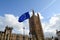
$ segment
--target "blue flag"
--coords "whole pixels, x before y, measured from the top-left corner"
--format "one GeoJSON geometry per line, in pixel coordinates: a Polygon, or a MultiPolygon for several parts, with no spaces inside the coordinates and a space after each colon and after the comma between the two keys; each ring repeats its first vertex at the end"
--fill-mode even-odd
{"type": "Polygon", "coordinates": [[[21,22],[22,22],[27,19],[30,18],[29,12],[27,12],[25,13],[19,17],[18,21],[21,22]]]}

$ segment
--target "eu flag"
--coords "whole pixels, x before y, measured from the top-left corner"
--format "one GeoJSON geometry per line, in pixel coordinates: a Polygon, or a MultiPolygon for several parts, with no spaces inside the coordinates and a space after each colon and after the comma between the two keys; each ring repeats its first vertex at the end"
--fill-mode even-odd
{"type": "Polygon", "coordinates": [[[21,22],[22,22],[27,19],[30,18],[29,12],[27,12],[25,13],[19,17],[18,21],[21,22]]]}

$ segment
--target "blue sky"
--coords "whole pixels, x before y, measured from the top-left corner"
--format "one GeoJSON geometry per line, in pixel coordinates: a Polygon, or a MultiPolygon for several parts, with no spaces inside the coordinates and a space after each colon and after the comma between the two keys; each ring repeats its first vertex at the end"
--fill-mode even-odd
{"type": "Polygon", "coordinates": [[[4,15],[5,13],[14,14],[15,16],[19,16],[24,13],[24,12],[29,11],[32,9],[34,9],[36,13],[37,12],[41,12],[41,14],[45,17],[47,17],[44,19],[47,19],[52,15],[55,13],[60,13],[60,8],[59,10],[60,6],[59,3],[60,5],[60,0],[0,0],[0,15],[4,15]],[[49,15],[48,17],[46,16],[49,15]]]}
{"type": "Polygon", "coordinates": [[[31,9],[34,9],[36,12],[41,12],[42,15],[46,15],[46,14],[48,15],[49,14],[51,15],[52,14],[52,12],[58,12],[58,10],[60,6],[59,6],[59,1],[55,1],[55,0],[26,0],[24,1],[24,0],[0,0],[0,12],[1,14],[0,15],[4,15],[5,13],[10,13],[15,15],[18,15],[19,16],[20,14],[23,14],[24,12],[26,12],[26,11],[30,11],[31,9]],[[51,4],[52,1],[55,1],[53,4],[51,4]],[[57,9],[55,10],[55,9],[57,9]],[[50,4],[51,4],[51,5],[50,4]],[[47,7],[47,8],[46,8],[47,7]],[[56,7],[57,7],[57,8],[56,7]],[[44,9],[45,8],[45,9],[44,9]],[[52,11],[53,10],[53,11],[52,11]],[[51,13],[51,14],[50,13],[51,13]]]}
{"type": "MultiPolygon", "coordinates": [[[[13,18],[12,19],[15,17],[17,18],[20,16],[24,13],[28,11],[31,11],[32,8],[35,12],[40,12],[40,13],[44,18],[43,20],[41,20],[44,25],[44,23],[48,24],[50,20],[50,19],[52,20],[54,17],[57,17],[57,16],[54,16],[54,15],[60,14],[60,0],[0,0],[0,16],[5,18],[8,17],[7,14],[10,16],[12,15],[13,18]],[[10,14],[10,15],[9,14],[10,14]],[[14,15],[14,16],[13,15],[14,15]],[[17,16],[18,16],[18,17],[17,16]],[[53,17],[53,18],[52,17],[53,17]]],[[[3,21],[3,22],[7,22],[7,21],[3,21]]],[[[57,20],[57,18],[56,19],[55,21],[57,20]]],[[[1,20],[0,22],[2,22],[1,20]]],[[[2,26],[1,24],[0,26],[2,26]]],[[[2,20],[1,18],[0,19],[2,20]]],[[[9,17],[10,18],[10,17],[9,17]]],[[[58,17],[59,18],[59,17],[58,17]]]]}

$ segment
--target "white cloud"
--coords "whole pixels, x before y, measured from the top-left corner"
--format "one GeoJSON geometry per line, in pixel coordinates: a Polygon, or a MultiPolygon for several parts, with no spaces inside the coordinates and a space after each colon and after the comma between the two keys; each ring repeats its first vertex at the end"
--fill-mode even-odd
{"type": "Polygon", "coordinates": [[[20,24],[18,21],[18,16],[15,16],[11,14],[5,14],[4,16],[0,16],[0,27],[1,29],[0,30],[4,30],[2,29],[5,28],[7,25],[14,28],[15,31],[14,32],[17,30],[18,32],[20,29],[21,34],[23,32],[21,31],[23,27],[24,26],[22,22],[20,24]]]}
{"type": "Polygon", "coordinates": [[[52,36],[56,36],[56,30],[60,30],[60,14],[56,14],[52,16],[49,20],[49,22],[43,23],[42,24],[44,30],[45,36],[48,35],[51,37],[52,36]],[[47,35],[47,33],[48,33],[48,34],[47,35]],[[49,35],[50,34],[52,35],[49,35]]]}
{"type": "MultiPolygon", "coordinates": [[[[41,19],[43,19],[44,18],[39,11],[37,14],[35,11],[35,13],[36,17],[38,13],[40,18],[41,19]]],[[[30,11],[30,18],[33,14],[32,11],[31,13],[30,11]]]]}
{"type": "MultiPolygon", "coordinates": [[[[23,34],[23,27],[27,28],[25,30],[25,34],[28,34],[29,32],[29,25],[28,20],[26,20],[23,22],[19,23],[18,20],[19,17],[17,16],[15,16],[11,14],[5,14],[4,16],[0,16],[0,30],[3,30],[5,27],[7,25],[11,27],[13,27],[13,32],[15,33],[19,33],[23,34]]],[[[50,36],[55,35],[56,31],[56,29],[60,30],[60,14],[52,16],[49,20],[49,22],[43,23],[42,24],[43,29],[45,34],[46,35],[50,36]]],[[[39,13],[41,19],[45,18],[44,17],[40,15],[42,14],[39,13]]]]}
{"type": "Polygon", "coordinates": [[[55,22],[59,20],[59,18],[55,16],[53,17],[49,20],[51,25],[53,25],[57,23],[55,22]]]}
{"type": "MultiPolygon", "coordinates": [[[[23,27],[25,27],[25,34],[28,34],[29,33],[29,23],[28,22],[29,22],[28,19],[23,22],[20,23],[18,22],[18,18],[19,18],[18,16],[15,16],[13,14],[6,14],[4,16],[0,16],[0,29],[1,31],[3,30],[4,31],[4,29],[8,25],[8,26],[13,27],[13,33],[20,33],[23,34],[23,27]]],[[[41,14],[39,13],[40,17],[42,20],[43,16],[41,16],[41,14]]],[[[29,14],[32,15],[32,14],[29,14]]],[[[31,12],[30,12],[31,13],[31,12]]],[[[36,13],[35,14],[36,14],[36,13]]]]}

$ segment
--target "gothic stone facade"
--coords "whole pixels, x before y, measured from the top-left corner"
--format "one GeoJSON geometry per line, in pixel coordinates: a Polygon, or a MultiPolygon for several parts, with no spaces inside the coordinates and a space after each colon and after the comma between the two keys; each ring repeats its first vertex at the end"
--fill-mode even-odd
{"type": "Polygon", "coordinates": [[[33,13],[32,17],[29,19],[29,23],[30,31],[30,35],[32,35],[32,39],[35,40],[44,40],[44,36],[41,24],[38,12],[36,17],[36,15],[35,15],[34,11],[32,11],[33,13]]]}
{"type": "Polygon", "coordinates": [[[20,34],[13,34],[12,31],[13,28],[7,26],[4,31],[5,32],[0,31],[0,40],[23,40],[25,37],[25,40],[28,40],[30,38],[26,35],[24,36],[20,34]]]}

